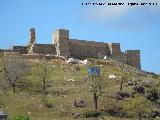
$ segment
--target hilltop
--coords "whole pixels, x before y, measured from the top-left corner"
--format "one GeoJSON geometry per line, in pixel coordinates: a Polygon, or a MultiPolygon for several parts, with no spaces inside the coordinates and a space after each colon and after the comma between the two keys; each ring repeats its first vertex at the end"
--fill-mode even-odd
{"type": "Polygon", "coordinates": [[[88,59],[89,63],[85,65],[81,64],[68,64],[64,61],[59,59],[49,60],[31,60],[27,59],[27,65],[29,66],[29,70],[23,76],[16,84],[16,90],[14,93],[11,86],[4,78],[5,78],[4,74],[1,74],[0,105],[1,108],[8,113],[10,120],[16,117],[19,115],[24,116],[28,116],[32,120],[71,120],[73,119],[86,120],[135,120],[141,117],[145,119],[155,119],[154,117],[158,116],[160,108],[160,76],[156,74],[143,71],[131,66],[124,64],[113,59],[106,60],[98,59],[88,59]],[[102,94],[98,100],[98,108],[97,112],[94,111],[94,107],[93,96],[90,89],[90,79],[88,76],[88,67],[94,65],[100,67],[101,71],[101,76],[100,80],[102,87],[102,94]],[[41,68],[43,65],[47,66],[48,64],[52,66],[46,68],[47,71],[51,70],[50,74],[46,80],[46,93],[44,94],[41,76],[44,72],[41,68]],[[142,116],[138,114],[142,112],[142,116]],[[100,117],[93,117],[98,116],[100,117]]]}

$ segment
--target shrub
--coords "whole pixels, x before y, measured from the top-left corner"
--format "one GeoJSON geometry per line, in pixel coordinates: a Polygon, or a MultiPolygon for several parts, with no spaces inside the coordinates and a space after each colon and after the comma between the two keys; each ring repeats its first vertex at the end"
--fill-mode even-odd
{"type": "Polygon", "coordinates": [[[151,111],[151,112],[148,116],[148,117],[153,118],[159,117],[160,116],[160,112],[158,111],[151,111]]]}
{"type": "Polygon", "coordinates": [[[150,101],[146,100],[144,97],[140,96],[136,96],[135,98],[132,98],[125,102],[124,102],[123,106],[123,110],[126,112],[128,117],[132,117],[136,118],[135,117],[140,119],[141,118],[145,116],[147,114],[151,112],[152,108],[152,103],[151,105],[150,101]]]}
{"type": "Polygon", "coordinates": [[[42,101],[46,107],[52,109],[50,108],[54,108],[54,106],[52,100],[45,98],[43,98],[42,101]]]}
{"type": "Polygon", "coordinates": [[[121,91],[117,91],[119,92],[116,92],[116,99],[119,100],[124,100],[122,99],[126,98],[130,97],[130,94],[126,92],[121,91]]]}
{"type": "Polygon", "coordinates": [[[18,115],[18,116],[13,119],[15,120],[30,120],[28,116],[24,116],[18,115]]]}
{"type": "Polygon", "coordinates": [[[124,117],[125,116],[125,112],[123,110],[122,112],[123,106],[122,105],[122,101],[118,101],[114,99],[106,99],[103,104],[104,104],[103,107],[103,111],[107,112],[109,115],[115,116],[119,117],[117,116],[121,117],[124,117]]]}
{"type": "Polygon", "coordinates": [[[145,96],[148,100],[153,101],[157,100],[159,98],[158,91],[159,90],[154,89],[150,89],[146,91],[148,92],[145,93],[145,96]]]}
{"type": "Polygon", "coordinates": [[[87,118],[94,117],[96,118],[97,117],[101,116],[101,113],[97,111],[89,111],[83,114],[83,116],[87,118]]]}

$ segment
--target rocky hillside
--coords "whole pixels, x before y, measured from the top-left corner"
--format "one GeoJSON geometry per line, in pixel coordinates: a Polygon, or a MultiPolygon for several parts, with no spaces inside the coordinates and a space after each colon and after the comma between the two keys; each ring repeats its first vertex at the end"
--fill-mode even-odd
{"type": "MultiPolygon", "coordinates": [[[[23,66],[19,71],[21,74],[18,73],[19,68],[16,68],[20,62],[14,62],[14,66],[8,62],[10,58],[1,59],[0,98],[0,107],[4,111],[8,113],[8,118],[12,120],[18,120],[24,118],[23,120],[27,119],[34,120],[70,120],[74,119],[85,120],[130,120],[147,119],[145,120],[154,119],[159,119],[160,115],[160,76],[156,74],[138,70],[138,69],[132,67],[118,62],[114,60],[87,59],[90,61],[85,65],[81,64],[77,64],[67,63],[65,61],[57,59],[55,60],[27,60],[23,61],[23,66]],[[88,68],[92,66],[100,67],[100,76],[92,75],[88,76],[88,68]],[[95,96],[97,96],[97,109],[95,109],[95,96]],[[15,91],[14,93],[12,81],[15,85],[15,91]]],[[[17,61],[17,57],[15,60],[17,61]]]]}

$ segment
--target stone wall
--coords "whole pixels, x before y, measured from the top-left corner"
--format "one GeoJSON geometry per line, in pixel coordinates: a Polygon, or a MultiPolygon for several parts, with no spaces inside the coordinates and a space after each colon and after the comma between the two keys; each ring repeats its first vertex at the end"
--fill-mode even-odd
{"type": "Polygon", "coordinates": [[[31,33],[32,32],[33,33],[32,38],[31,40],[34,41],[34,42],[31,42],[30,46],[13,46],[13,49],[11,50],[0,50],[0,53],[2,53],[6,52],[6,55],[9,51],[11,54],[11,52],[23,54],[27,55],[29,56],[25,56],[25,57],[33,59],[40,58],[44,55],[50,54],[55,55],[67,57],[80,58],[85,58],[89,57],[92,58],[96,58],[104,56],[107,56],[115,58],[120,58],[120,60],[134,67],[141,68],[140,59],[140,51],[138,50],[126,50],[125,52],[121,52],[120,43],[111,43],[97,42],[84,40],[70,39],[69,36],[69,30],[64,29],[60,29],[54,32],[52,35],[53,44],[34,44],[36,43],[35,40],[35,29],[32,29],[31,33]]]}
{"type": "Polygon", "coordinates": [[[141,69],[140,56],[140,50],[126,50],[125,52],[121,52],[120,45],[120,43],[107,43],[99,42],[89,41],[73,39],[71,39],[70,38],[69,43],[70,56],[74,58],[83,58],[90,57],[97,58],[102,55],[103,56],[108,56],[112,58],[114,58],[120,61],[137,68],[141,69]]]}
{"type": "Polygon", "coordinates": [[[140,56],[140,50],[126,50],[125,53],[127,61],[127,65],[128,64],[134,67],[141,69],[140,56]]]}
{"type": "Polygon", "coordinates": [[[11,49],[0,49],[1,54],[2,53],[7,52],[13,52],[13,50],[11,49]]]}
{"type": "Polygon", "coordinates": [[[107,55],[108,57],[109,53],[110,55],[107,43],[99,42],[90,41],[80,40],[74,39],[70,39],[69,44],[69,49],[71,58],[72,57],[79,58],[92,57],[96,58],[102,55],[105,55],[103,56],[107,55]]]}
{"type": "Polygon", "coordinates": [[[13,46],[13,52],[18,52],[22,54],[27,54],[27,47],[23,46],[13,46]]]}
{"type": "Polygon", "coordinates": [[[56,55],[56,50],[54,45],[50,44],[34,44],[33,51],[33,53],[38,54],[52,54],[56,55]]]}
{"type": "Polygon", "coordinates": [[[120,56],[121,54],[120,43],[108,43],[108,46],[110,51],[110,55],[113,56],[120,56]]]}
{"type": "Polygon", "coordinates": [[[53,41],[55,42],[53,42],[55,46],[56,50],[58,56],[64,56],[69,57],[70,56],[69,47],[69,30],[61,29],[58,30],[53,33],[53,41]]]}
{"type": "Polygon", "coordinates": [[[60,29],[56,31],[53,36],[54,44],[55,45],[57,54],[61,56],[66,56],[76,58],[83,58],[90,57],[97,58],[100,56],[107,56],[120,58],[122,62],[124,62],[134,67],[141,68],[140,59],[140,51],[138,50],[128,50],[123,53],[122,51],[121,53],[120,43],[111,43],[97,42],[84,40],[70,39],[69,38],[69,30],[60,29]]]}

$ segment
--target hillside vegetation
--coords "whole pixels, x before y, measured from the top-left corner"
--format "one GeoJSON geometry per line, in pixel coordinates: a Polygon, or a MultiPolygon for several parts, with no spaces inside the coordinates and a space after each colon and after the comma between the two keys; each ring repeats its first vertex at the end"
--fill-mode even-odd
{"type": "Polygon", "coordinates": [[[0,71],[0,107],[4,111],[8,113],[8,118],[11,120],[17,120],[21,118],[25,117],[30,120],[70,120],[74,119],[83,120],[134,120],[143,119],[145,120],[154,119],[158,120],[160,115],[160,76],[156,74],[138,70],[138,69],[132,67],[113,60],[88,59],[90,61],[87,65],[73,64],[67,64],[63,61],[59,59],[51,60],[41,59],[43,60],[23,60],[22,64],[23,66],[21,69],[17,67],[20,62],[18,60],[24,58],[18,57],[14,58],[15,61],[13,62],[10,57],[2,56],[0,62],[1,66],[0,71]],[[93,76],[93,82],[92,77],[88,76],[88,66],[99,66],[101,71],[100,76],[93,76]],[[95,109],[94,93],[99,94],[97,101],[98,105],[98,109],[95,109]],[[9,80],[15,83],[15,91],[13,85],[9,80]],[[115,78],[109,78],[109,75],[115,76],[115,78]],[[12,71],[13,67],[15,69],[12,71]]]}

